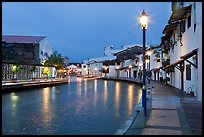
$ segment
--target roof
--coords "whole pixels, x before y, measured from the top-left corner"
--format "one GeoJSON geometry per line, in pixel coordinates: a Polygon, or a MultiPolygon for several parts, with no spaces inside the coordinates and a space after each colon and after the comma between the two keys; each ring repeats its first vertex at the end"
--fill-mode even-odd
{"type": "Polygon", "coordinates": [[[72,64],[73,65],[71,65],[66,68],[73,69],[77,69],[77,66],[72,64]]]}
{"type": "Polygon", "coordinates": [[[189,6],[187,6],[173,11],[173,12],[168,22],[170,24],[174,22],[178,21],[184,18],[186,13],[191,9],[191,5],[189,6]]]}
{"type": "Polygon", "coordinates": [[[177,27],[178,23],[179,22],[174,22],[176,23],[167,24],[164,29],[162,33],[165,34],[169,32],[171,32],[177,27]]]}
{"type": "Polygon", "coordinates": [[[116,56],[103,56],[105,57],[93,58],[89,59],[88,61],[84,61],[84,63],[89,63],[89,64],[93,63],[97,63],[110,60],[115,60],[116,58],[116,56]]]}
{"type": "MultiPolygon", "coordinates": [[[[116,54],[120,52],[122,52],[128,49],[135,47],[142,47],[142,45],[137,44],[133,44],[131,45],[126,45],[122,46],[122,49],[120,50],[116,50],[112,53],[116,54]]],[[[147,45],[146,46],[147,48],[147,45]]]]}
{"type": "Polygon", "coordinates": [[[135,57],[136,56],[142,53],[142,47],[140,46],[134,45],[133,47],[129,47],[126,49],[114,54],[116,57],[117,55],[117,61],[120,61],[118,62],[123,61],[129,59],[134,59],[135,57]]]}
{"type": "Polygon", "coordinates": [[[47,36],[21,36],[7,35],[2,35],[2,42],[11,43],[38,43],[47,36]]]}

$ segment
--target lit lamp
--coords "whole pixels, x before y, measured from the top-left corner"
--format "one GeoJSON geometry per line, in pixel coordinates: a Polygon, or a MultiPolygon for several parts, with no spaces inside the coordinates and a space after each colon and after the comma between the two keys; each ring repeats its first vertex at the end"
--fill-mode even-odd
{"type": "Polygon", "coordinates": [[[144,109],[144,114],[146,117],[146,78],[145,63],[145,49],[146,51],[145,46],[145,32],[147,28],[148,22],[148,16],[144,10],[143,10],[142,14],[140,16],[140,22],[143,32],[143,80],[142,85],[143,83],[142,92],[142,105],[144,109]]]}

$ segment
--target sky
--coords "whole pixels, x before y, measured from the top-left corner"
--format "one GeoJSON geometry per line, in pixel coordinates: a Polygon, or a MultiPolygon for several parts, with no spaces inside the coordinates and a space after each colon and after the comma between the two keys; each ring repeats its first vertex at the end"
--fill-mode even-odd
{"type": "Polygon", "coordinates": [[[104,56],[104,47],[113,45],[115,49],[121,49],[123,45],[136,44],[142,45],[142,30],[139,21],[139,17],[143,10],[145,10],[149,17],[149,23],[146,32],[146,45],[153,45],[160,44],[163,30],[165,26],[166,26],[171,15],[171,2],[2,2],[2,35],[13,35],[36,36],[47,36],[53,50],[58,52],[63,56],[69,57],[69,62],[81,62],[90,58],[100,57],[104,56]]]}

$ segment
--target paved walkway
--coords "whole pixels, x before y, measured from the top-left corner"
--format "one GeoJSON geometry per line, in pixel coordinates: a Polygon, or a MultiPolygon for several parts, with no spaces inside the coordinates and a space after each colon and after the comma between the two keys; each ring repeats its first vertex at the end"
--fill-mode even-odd
{"type": "Polygon", "coordinates": [[[202,135],[202,102],[200,102],[196,101],[194,97],[191,97],[185,94],[180,94],[181,91],[175,88],[161,84],[162,83],[152,81],[151,83],[154,88],[152,88],[152,110],[148,118],[147,116],[147,121],[145,127],[142,129],[140,128],[136,128],[136,122],[133,122],[132,126],[131,127],[126,133],[126,135],[194,135],[194,134],[198,135],[202,135]]]}

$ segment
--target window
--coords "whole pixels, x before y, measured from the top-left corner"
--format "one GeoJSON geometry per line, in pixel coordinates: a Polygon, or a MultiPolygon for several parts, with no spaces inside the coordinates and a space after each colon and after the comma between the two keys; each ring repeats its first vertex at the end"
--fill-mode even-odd
{"type": "Polygon", "coordinates": [[[188,27],[188,29],[191,25],[191,15],[189,15],[187,21],[188,19],[188,25],[187,23],[188,27]]]}
{"type": "Polygon", "coordinates": [[[47,58],[48,57],[48,53],[45,52],[44,54],[47,58]]]}
{"type": "Polygon", "coordinates": [[[157,62],[160,62],[160,59],[157,59],[157,62]]]}
{"type": "Polygon", "coordinates": [[[191,80],[191,66],[192,65],[188,64],[186,66],[186,80],[191,80]]]}
{"type": "Polygon", "coordinates": [[[83,65],[83,68],[86,68],[86,65],[83,65]]]}
{"type": "Polygon", "coordinates": [[[42,56],[43,55],[43,51],[41,51],[42,56]]]}
{"type": "Polygon", "coordinates": [[[181,20],[180,27],[180,33],[184,33],[185,31],[185,20],[183,20],[182,22],[181,20]]]}

